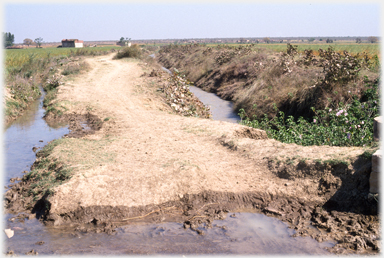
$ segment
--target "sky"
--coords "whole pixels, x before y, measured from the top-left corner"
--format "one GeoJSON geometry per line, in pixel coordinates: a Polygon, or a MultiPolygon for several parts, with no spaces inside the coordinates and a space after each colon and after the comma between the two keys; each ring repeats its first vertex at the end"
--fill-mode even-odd
{"type": "Polygon", "coordinates": [[[108,2],[94,3],[70,1],[66,4],[37,2],[33,3],[15,1],[3,3],[3,32],[11,32],[15,37],[15,43],[20,43],[26,38],[34,39],[40,37],[46,42],[58,42],[66,38],[76,38],[87,41],[98,40],[118,40],[122,37],[128,37],[133,40],[148,39],[222,38],[255,37],[292,37],[373,36],[380,36],[380,13],[381,5],[377,2],[333,2],[298,2],[283,4],[283,2],[234,2],[188,2],[184,3],[176,2],[150,2],[138,3],[120,2],[108,4],[108,2]]]}

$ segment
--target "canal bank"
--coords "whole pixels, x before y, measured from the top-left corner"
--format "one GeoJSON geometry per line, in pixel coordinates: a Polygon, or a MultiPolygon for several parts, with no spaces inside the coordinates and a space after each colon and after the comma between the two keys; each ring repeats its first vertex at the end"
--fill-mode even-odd
{"type": "Polygon", "coordinates": [[[98,131],[80,138],[67,138],[64,143],[54,147],[49,158],[63,161],[73,169],[73,176],[68,182],[56,187],[54,193],[47,201],[50,206],[46,224],[64,227],[72,225],[81,233],[99,232],[114,233],[121,224],[144,220],[165,221],[174,216],[181,218],[180,222],[197,236],[216,223],[212,222],[239,208],[252,207],[259,211],[287,222],[297,231],[296,235],[311,236],[321,241],[326,241],[335,237],[344,239],[343,233],[348,225],[347,218],[361,225],[361,233],[376,230],[376,226],[368,228],[363,222],[370,218],[336,211],[332,212],[318,209],[339,190],[348,192],[348,188],[341,189],[342,182],[336,177],[352,168],[364,182],[364,168],[357,168],[358,158],[352,161],[356,168],[344,167],[338,168],[326,167],[318,169],[309,161],[317,159],[328,160],[331,154],[343,158],[346,152],[353,157],[358,157],[364,150],[357,148],[340,148],[317,146],[311,148],[280,143],[266,138],[261,131],[236,124],[174,115],[157,94],[158,82],[152,78],[143,76],[143,68],[138,62],[130,60],[113,61],[105,57],[88,59],[93,68],[87,75],[76,79],[68,85],[60,86],[57,101],[66,105],[68,114],[84,115],[90,112],[104,122],[98,131]],[[296,157],[291,164],[285,164],[285,168],[291,177],[286,178],[272,162],[299,155],[306,154],[308,174],[305,169],[295,169],[301,157],[296,157]],[[313,220],[320,225],[336,228],[334,232],[308,231],[308,221],[313,220]],[[321,175],[318,170],[327,177],[320,193],[318,183],[321,175]],[[340,219],[342,225],[333,227],[335,219],[340,219]],[[334,188],[327,188],[328,182],[333,184],[334,188]],[[322,221],[321,217],[327,217],[327,223],[322,221]]]}

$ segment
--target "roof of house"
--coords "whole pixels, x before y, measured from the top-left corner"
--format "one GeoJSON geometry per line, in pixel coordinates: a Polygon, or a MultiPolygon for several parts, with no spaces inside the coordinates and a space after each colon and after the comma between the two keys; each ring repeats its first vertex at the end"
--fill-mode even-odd
{"type": "Polygon", "coordinates": [[[63,39],[62,42],[72,42],[79,43],[83,43],[83,40],[73,39],[63,39]]]}

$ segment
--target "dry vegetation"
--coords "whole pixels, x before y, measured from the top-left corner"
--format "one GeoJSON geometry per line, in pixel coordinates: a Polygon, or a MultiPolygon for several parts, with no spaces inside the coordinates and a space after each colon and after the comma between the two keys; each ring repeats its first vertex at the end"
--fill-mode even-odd
{"type": "Polygon", "coordinates": [[[198,86],[209,92],[215,92],[220,97],[234,102],[237,111],[243,108],[248,116],[261,118],[265,114],[272,118],[281,110],[287,115],[311,117],[314,115],[310,108],[322,109],[328,107],[337,108],[339,102],[345,102],[351,99],[352,93],[361,98],[366,79],[371,82],[377,80],[379,76],[379,65],[377,56],[370,58],[366,55],[351,55],[346,51],[339,53],[330,48],[324,50],[320,49],[316,51],[308,50],[298,52],[296,47],[288,44],[287,50],[279,53],[252,45],[232,47],[224,45],[213,47],[195,44],[191,45],[170,45],[162,47],[157,58],[167,68],[176,67],[198,86]]]}

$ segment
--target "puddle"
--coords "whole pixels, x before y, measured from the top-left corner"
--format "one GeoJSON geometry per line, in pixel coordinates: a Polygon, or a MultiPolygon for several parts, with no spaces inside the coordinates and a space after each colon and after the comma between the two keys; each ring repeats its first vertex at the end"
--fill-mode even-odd
{"type": "Polygon", "coordinates": [[[69,229],[46,227],[35,220],[20,222],[7,222],[8,226],[16,231],[14,237],[5,240],[8,251],[13,249],[16,254],[24,254],[33,249],[40,254],[94,254],[107,255],[130,254],[261,254],[305,254],[318,255],[331,254],[323,247],[332,247],[333,243],[319,243],[309,237],[290,237],[294,232],[278,219],[268,217],[257,213],[235,213],[236,217],[227,216],[226,220],[217,220],[213,222],[213,228],[207,230],[203,229],[205,235],[200,235],[189,229],[184,229],[181,223],[135,224],[119,227],[115,235],[108,235],[104,233],[82,233],[74,232],[69,229]]]}

